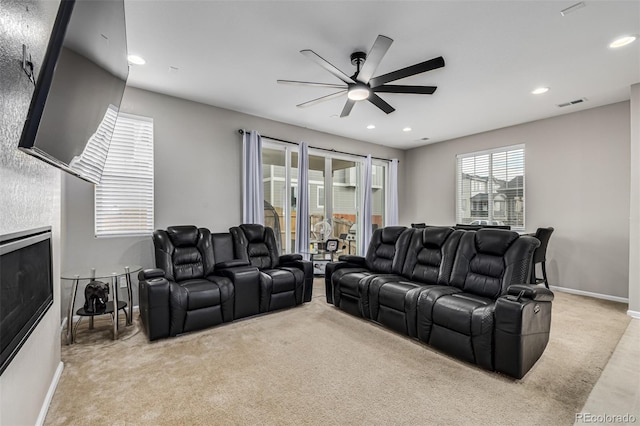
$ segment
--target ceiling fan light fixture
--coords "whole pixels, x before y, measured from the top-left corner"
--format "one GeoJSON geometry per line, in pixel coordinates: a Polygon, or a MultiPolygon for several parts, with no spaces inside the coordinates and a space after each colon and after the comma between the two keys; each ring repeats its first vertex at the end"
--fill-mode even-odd
{"type": "Polygon", "coordinates": [[[354,101],[359,101],[367,99],[370,95],[370,89],[363,84],[356,84],[349,88],[348,93],[348,98],[354,101]]]}

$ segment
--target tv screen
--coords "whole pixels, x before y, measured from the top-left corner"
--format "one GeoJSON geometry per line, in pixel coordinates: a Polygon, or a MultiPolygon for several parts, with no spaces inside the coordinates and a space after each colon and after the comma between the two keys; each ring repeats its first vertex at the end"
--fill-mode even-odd
{"type": "Polygon", "coordinates": [[[124,0],[62,0],[43,62],[19,145],[20,149],[66,171],[92,183],[100,182],[128,73],[124,4],[124,0]]]}
{"type": "Polygon", "coordinates": [[[4,371],[49,308],[53,302],[53,289],[51,247],[51,229],[47,227],[19,233],[0,236],[0,375],[4,371]]]}

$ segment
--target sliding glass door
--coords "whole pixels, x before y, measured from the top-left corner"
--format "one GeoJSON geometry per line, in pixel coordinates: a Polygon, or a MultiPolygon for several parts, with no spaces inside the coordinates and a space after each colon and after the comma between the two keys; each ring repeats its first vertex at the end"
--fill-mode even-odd
{"type": "MultiPolygon", "coordinates": [[[[356,254],[365,252],[357,245],[362,224],[361,215],[364,199],[362,190],[363,157],[344,155],[309,148],[309,192],[310,252],[322,250],[327,239],[334,238],[339,240],[339,254],[356,254]]],[[[295,233],[298,199],[297,165],[298,161],[298,146],[293,144],[284,144],[263,140],[263,175],[265,206],[265,225],[274,228],[283,253],[291,253],[295,246],[295,233]]],[[[387,167],[385,162],[374,162],[372,174],[372,223],[373,229],[384,226],[386,202],[387,167]]]]}

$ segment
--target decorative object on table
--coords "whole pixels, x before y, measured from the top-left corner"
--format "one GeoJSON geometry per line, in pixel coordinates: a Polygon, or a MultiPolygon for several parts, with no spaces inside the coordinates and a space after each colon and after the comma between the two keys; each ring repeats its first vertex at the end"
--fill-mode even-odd
{"type": "Polygon", "coordinates": [[[326,220],[316,223],[313,227],[313,232],[316,241],[321,243],[325,241],[325,239],[331,236],[332,228],[331,224],[326,220]]]}
{"type": "Polygon", "coordinates": [[[89,329],[93,330],[93,316],[109,314],[111,318],[113,327],[113,340],[118,339],[118,327],[119,311],[124,311],[127,326],[132,325],[133,310],[132,312],[133,300],[131,274],[142,270],[142,266],[136,265],[125,266],[123,264],[104,267],[94,268],[81,268],[63,272],[60,279],[72,281],[71,290],[67,312],[66,335],[66,344],[73,344],[75,340],[75,334],[82,318],[89,317],[89,329]],[[96,310],[95,304],[91,302],[91,289],[85,293],[85,299],[90,303],[85,303],[82,308],[75,310],[76,298],[80,281],[88,281],[87,286],[98,282],[108,289],[106,293],[110,294],[112,301],[108,301],[106,294],[96,293],[98,297],[102,296],[105,304],[103,309],[99,302],[96,310]],[[127,302],[118,300],[118,282],[126,284],[127,302]]]}
{"type": "Polygon", "coordinates": [[[84,291],[85,293],[85,301],[84,308],[87,313],[98,314],[103,314],[106,310],[106,305],[109,299],[109,289],[108,284],[100,281],[92,281],[87,284],[84,291]]]}

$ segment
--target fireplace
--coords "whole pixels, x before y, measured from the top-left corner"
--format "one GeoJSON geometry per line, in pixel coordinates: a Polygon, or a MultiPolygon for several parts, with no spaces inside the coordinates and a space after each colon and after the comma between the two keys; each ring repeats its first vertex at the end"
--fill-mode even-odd
{"type": "Polygon", "coordinates": [[[53,288],[51,238],[51,227],[44,227],[36,229],[0,236],[0,375],[5,370],[52,304],[53,300],[53,288]]]}

